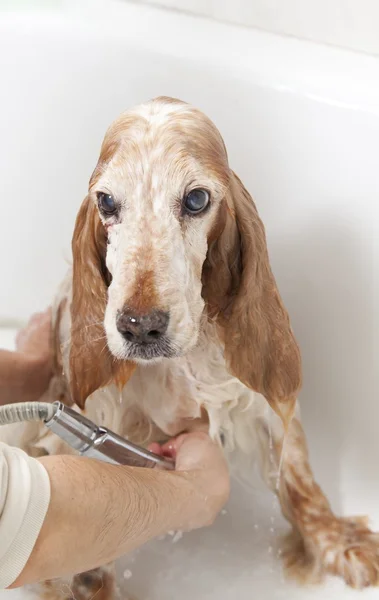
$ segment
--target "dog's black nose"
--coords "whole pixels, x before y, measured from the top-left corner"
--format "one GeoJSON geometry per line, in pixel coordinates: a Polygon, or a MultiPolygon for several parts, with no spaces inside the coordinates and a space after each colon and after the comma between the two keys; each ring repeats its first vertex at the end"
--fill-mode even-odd
{"type": "Polygon", "coordinates": [[[127,341],[138,344],[151,344],[157,341],[166,333],[169,321],[169,314],[160,310],[156,310],[144,315],[139,314],[131,309],[125,309],[117,315],[116,325],[118,330],[127,341]]]}

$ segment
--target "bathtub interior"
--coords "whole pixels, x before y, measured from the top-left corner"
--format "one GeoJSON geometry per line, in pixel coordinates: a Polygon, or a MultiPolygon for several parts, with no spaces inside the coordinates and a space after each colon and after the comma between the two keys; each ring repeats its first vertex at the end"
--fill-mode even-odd
{"type": "MultiPolygon", "coordinates": [[[[75,216],[97,157],[101,140],[108,123],[125,108],[160,94],[183,98],[203,109],[218,124],[228,147],[230,162],[253,195],[266,226],[272,265],[302,350],[304,366],[304,387],[301,397],[303,419],[308,438],[314,471],[336,510],[342,514],[369,514],[379,526],[377,463],[379,456],[376,428],[379,409],[375,400],[378,387],[375,351],[379,344],[375,302],[378,297],[378,250],[375,214],[378,195],[377,154],[379,136],[378,63],[374,59],[346,52],[132,4],[95,1],[87,12],[88,3],[57,3],[54,9],[3,14],[0,25],[2,87],[9,93],[2,95],[0,165],[4,225],[0,242],[3,283],[0,295],[0,319],[3,324],[19,322],[48,303],[70,260],[69,244],[75,216]]],[[[120,582],[134,597],[152,600],[176,597],[233,600],[296,598],[302,599],[379,598],[379,591],[354,592],[333,578],[320,588],[301,588],[284,580],[274,545],[275,537],[287,529],[272,495],[266,491],[257,474],[251,474],[250,483],[234,483],[230,504],[211,529],[156,541],[119,562],[120,582]]],[[[0,347],[12,345],[14,330],[0,330],[0,347]]],[[[20,598],[23,591],[0,593],[0,598],[20,598]]]]}

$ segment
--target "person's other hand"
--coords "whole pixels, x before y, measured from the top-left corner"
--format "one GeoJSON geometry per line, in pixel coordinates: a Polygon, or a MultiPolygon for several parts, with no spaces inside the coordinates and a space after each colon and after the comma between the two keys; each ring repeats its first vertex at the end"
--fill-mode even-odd
{"type": "Polygon", "coordinates": [[[189,490],[188,501],[183,505],[180,518],[181,522],[177,528],[185,531],[211,525],[220,511],[227,501],[230,493],[230,478],[227,463],[221,447],[212,441],[206,433],[197,432],[181,435],[161,447],[157,444],[153,444],[150,449],[158,454],[174,458],[176,462],[175,473],[186,479],[189,484],[189,490]]]}
{"type": "Polygon", "coordinates": [[[51,377],[51,346],[50,342],[51,336],[51,308],[46,311],[34,314],[30,319],[26,327],[20,330],[16,338],[16,349],[18,353],[24,355],[27,362],[32,370],[33,376],[28,378],[25,382],[26,389],[29,387],[31,399],[38,399],[47,388],[51,377]]]}
{"type": "Polygon", "coordinates": [[[32,315],[27,325],[18,332],[16,339],[16,350],[29,356],[42,361],[50,360],[50,343],[51,321],[51,310],[49,309],[46,311],[32,315]]]}

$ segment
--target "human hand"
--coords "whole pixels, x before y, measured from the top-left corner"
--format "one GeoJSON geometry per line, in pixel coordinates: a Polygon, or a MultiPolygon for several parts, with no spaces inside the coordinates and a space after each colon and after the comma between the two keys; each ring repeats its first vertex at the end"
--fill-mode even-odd
{"type": "Polygon", "coordinates": [[[176,462],[175,473],[186,480],[188,487],[188,494],[187,501],[180,508],[180,522],[176,528],[187,531],[211,525],[220,511],[227,501],[230,493],[230,478],[227,463],[221,447],[212,441],[206,433],[200,432],[181,435],[161,447],[157,444],[153,444],[150,449],[158,454],[173,458],[176,462]]]}
{"type": "Polygon", "coordinates": [[[49,309],[46,311],[32,315],[27,325],[18,332],[16,339],[16,347],[17,351],[26,354],[31,358],[34,358],[40,360],[46,360],[50,358],[51,310],[49,309]]]}
{"type": "Polygon", "coordinates": [[[25,356],[25,392],[29,400],[38,399],[47,388],[51,375],[51,347],[50,343],[51,329],[51,308],[44,312],[34,314],[30,319],[28,323],[18,334],[16,338],[16,349],[19,354],[25,356]]]}

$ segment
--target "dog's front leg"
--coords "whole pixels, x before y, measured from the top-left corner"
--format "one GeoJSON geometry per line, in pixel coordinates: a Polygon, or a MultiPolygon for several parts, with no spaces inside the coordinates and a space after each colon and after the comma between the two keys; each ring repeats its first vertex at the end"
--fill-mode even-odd
{"type": "Polygon", "coordinates": [[[284,563],[289,573],[304,581],[318,580],[326,573],[341,576],[351,587],[358,588],[379,584],[379,535],[370,531],[367,526],[367,519],[362,517],[350,518],[339,518],[335,516],[326,497],[314,479],[309,462],[308,451],[304,432],[297,412],[290,425],[286,435],[280,419],[270,411],[265,418],[260,418],[258,428],[262,452],[264,477],[278,497],[284,515],[294,529],[287,539],[283,551],[284,563]]]}

